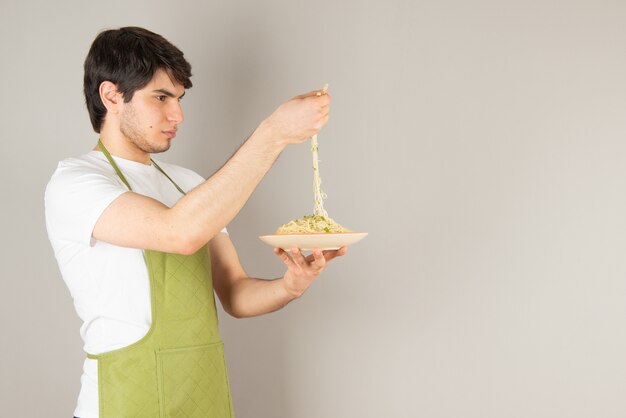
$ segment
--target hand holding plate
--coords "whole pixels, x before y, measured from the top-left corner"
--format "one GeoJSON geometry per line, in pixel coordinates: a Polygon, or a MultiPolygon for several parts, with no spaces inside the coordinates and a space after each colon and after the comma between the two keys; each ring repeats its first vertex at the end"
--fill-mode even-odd
{"type": "Polygon", "coordinates": [[[274,252],[283,262],[288,269],[283,277],[283,282],[285,289],[288,293],[296,298],[300,297],[326,267],[329,261],[346,253],[347,247],[343,246],[337,250],[329,250],[323,251],[318,248],[314,249],[312,254],[305,257],[299,248],[292,248],[289,253],[280,248],[274,248],[274,252]]]}

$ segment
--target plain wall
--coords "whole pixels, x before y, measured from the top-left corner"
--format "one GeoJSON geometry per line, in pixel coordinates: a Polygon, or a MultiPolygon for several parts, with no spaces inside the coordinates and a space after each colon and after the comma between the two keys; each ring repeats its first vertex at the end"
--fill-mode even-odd
{"type": "MultiPolygon", "coordinates": [[[[37,1],[0,0],[0,106],[2,198],[0,416],[69,417],[73,413],[84,356],[77,318],[48,241],[43,216],[43,190],[59,159],[87,152],[98,139],[90,127],[82,93],[82,62],[93,39],[100,30],[127,25],[143,26],[160,33],[182,49],[193,66],[194,86],[183,100],[186,119],[170,151],[159,158],[186,166],[208,177],[235,151],[256,125],[288,97],[329,84],[333,100],[331,120],[319,135],[322,180],[329,214],[344,226],[371,234],[328,268],[305,296],[279,312],[252,319],[235,320],[220,312],[237,417],[267,418],[373,417],[482,418],[622,418],[626,416],[626,71],[626,3],[621,0],[528,1],[390,0],[385,2],[331,1],[37,1]]],[[[256,236],[268,233],[284,222],[312,212],[313,202],[309,147],[303,144],[286,150],[228,229],[249,275],[276,278],[284,273],[281,263],[256,236]]]]}

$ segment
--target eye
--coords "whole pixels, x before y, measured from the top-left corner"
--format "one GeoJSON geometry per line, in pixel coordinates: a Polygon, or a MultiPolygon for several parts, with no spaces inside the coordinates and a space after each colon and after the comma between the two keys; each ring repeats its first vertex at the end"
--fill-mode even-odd
{"type": "Polygon", "coordinates": [[[161,96],[156,96],[156,99],[159,101],[164,102],[166,100],[167,96],[163,95],[159,95],[161,96]]]}

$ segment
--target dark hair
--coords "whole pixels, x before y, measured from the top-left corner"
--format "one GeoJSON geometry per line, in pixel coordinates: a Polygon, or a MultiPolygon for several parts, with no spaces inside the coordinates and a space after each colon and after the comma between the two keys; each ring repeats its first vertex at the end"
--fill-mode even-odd
{"type": "Polygon", "coordinates": [[[109,81],[116,84],[118,91],[123,94],[124,102],[129,102],[132,98],[135,91],[144,87],[149,83],[158,69],[165,69],[171,77],[187,89],[192,87],[191,76],[191,65],[185,60],[184,55],[179,49],[160,35],[139,27],[124,27],[119,29],[102,31],[96,38],[92,44],[84,64],[84,91],[86,103],[93,129],[99,133],[107,111],[100,98],[99,89],[102,82],[109,81]]]}

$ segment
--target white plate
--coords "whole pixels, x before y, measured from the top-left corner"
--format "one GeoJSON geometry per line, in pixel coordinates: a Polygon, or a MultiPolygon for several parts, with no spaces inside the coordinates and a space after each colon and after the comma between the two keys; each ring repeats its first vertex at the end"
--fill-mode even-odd
{"type": "Polygon", "coordinates": [[[327,233],[305,234],[279,234],[259,236],[260,239],[269,245],[281,248],[287,251],[292,248],[297,247],[302,250],[311,250],[314,248],[319,248],[322,250],[334,250],[338,249],[342,246],[348,246],[357,242],[364,238],[369,233],[350,232],[348,233],[327,233]]]}

